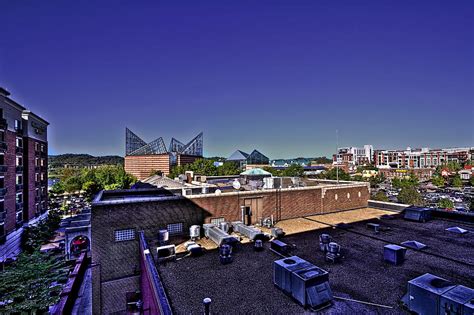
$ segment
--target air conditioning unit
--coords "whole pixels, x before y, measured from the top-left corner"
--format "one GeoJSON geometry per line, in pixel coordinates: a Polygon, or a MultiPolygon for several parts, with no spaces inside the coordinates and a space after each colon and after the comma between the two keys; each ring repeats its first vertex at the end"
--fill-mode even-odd
{"type": "Polygon", "coordinates": [[[254,227],[245,225],[240,221],[236,221],[231,223],[234,231],[243,235],[253,241],[254,240],[258,239],[263,240],[266,238],[264,233],[261,230],[254,227]]]}
{"type": "Polygon", "coordinates": [[[409,281],[408,282],[408,291],[404,298],[402,299],[405,303],[410,311],[421,315],[426,314],[439,314],[438,312],[441,306],[440,301],[441,295],[454,288],[456,286],[447,280],[428,273],[423,275],[409,281]]]}
{"type": "Polygon", "coordinates": [[[439,314],[464,314],[462,315],[474,314],[474,289],[460,285],[459,285],[445,293],[441,296],[440,303],[441,308],[439,314]]]}
{"type": "Polygon", "coordinates": [[[406,207],[404,211],[404,219],[406,220],[410,220],[420,222],[425,222],[431,219],[431,211],[429,208],[413,207],[406,207]]]}
{"type": "Polygon", "coordinates": [[[406,248],[395,244],[389,244],[384,246],[383,257],[384,255],[384,260],[394,265],[398,265],[402,264],[405,259],[406,248]]]}
{"type": "Polygon", "coordinates": [[[165,246],[161,246],[157,248],[157,258],[158,262],[161,262],[170,260],[174,260],[176,257],[176,249],[175,245],[167,245],[165,246]]]}
{"type": "Polygon", "coordinates": [[[296,256],[292,256],[287,258],[275,261],[273,265],[274,280],[274,284],[278,287],[285,293],[291,296],[300,304],[305,307],[308,306],[315,308],[320,307],[332,301],[332,292],[329,285],[328,278],[328,272],[296,256]]]}
{"type": "Polygon", "coordinates": [[[223,245],[224,244],[228,244],[232,245],[241,242],[235,237],[230,235],[213,224],[204,224],[203,227],[205,236],[213,241],[219,246],[223,245]]]}

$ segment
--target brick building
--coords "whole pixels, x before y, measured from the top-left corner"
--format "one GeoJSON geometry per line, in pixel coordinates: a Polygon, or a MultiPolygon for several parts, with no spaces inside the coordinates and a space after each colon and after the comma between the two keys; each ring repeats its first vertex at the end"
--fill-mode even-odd
{"type": "Polygon", "coordinates": [[[408,148],[405,150],[374,150],[374,162],[377,168],[403,168],[401,169],[435,168],[448,162],[455,162],[464,163],[472,160],[474,156],[474,148],[470,147],[458,148],[434,149],[425,148],[415,149],[408,148]]]}
{"type": "Polygon", "coordinates": [[[367,207],[370,194],[368,183],[346,182],[336,185],[329,181],[316,186],[274,190],[275,189],[214,194],[200,194],[185,197],[164,189],[145,189],[114,191],[105,191],[99,194],[92,204],[91,228],[93,291],[93,314],[106,314],[125,311],[127,299],[133,292],[142,288],[143,266],[140,261],[139,250],[140,246],[138,233],[142,231],[146,238],[156,240],[159,229],[168,229],[171,241],[187,239],[190,225],[221,221],[232,221],[241,220],[241,206],[246,205],[252,208],[251,222],[256,223],[262,218],[272,216],[277,220],[281,220],[367,207]]]}
{"type": "Polygon", "coordinates": [[[125,171],[140,180],[148,178],[153,171],[160,171],[167,175],[170,173],[172,167],[176,166],[180,166],[192,163],[197,159],[202,158],[203,154],[203,135],[201,133],[194,138],[188,143],[184,144],[172,137],[168,150],[161,137],[149,143],[148,144],[127,128],[126,129],[126,141],[125,166],[125,171]]]}
{"type": "Polygon", "coordinates": [[[47,168],[48,164],[47,133],[48,122],[25,108],[10,98],[10,93],[4,89],[0,87],[0,243],[7,241],[8,235],[23,225],[47,210],[47,168]]]}

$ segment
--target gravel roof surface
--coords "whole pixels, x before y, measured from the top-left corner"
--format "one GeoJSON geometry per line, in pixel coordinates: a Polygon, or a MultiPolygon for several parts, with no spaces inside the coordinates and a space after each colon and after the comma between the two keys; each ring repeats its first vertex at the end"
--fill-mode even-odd
{"type": "MultiPolygon", "coordinates": [[[[297,246],[293,253],[328,271],[330,285],[334,296],[344,297],[391,306],[393,310],[351,302],[334,300],[334,305],[321,311],[322,314],[368,314],[397,314],[406,312],[400,306],[399,301],[406,291],[407,281],[428,272],[469,287],[474,287],[474,266],[471,261],[474,254],[473,238],[474,232],[472,225],[438,219],[423,223],[405,221],[398,217],[390,220],[384,219],[353,223],[351,229],[347,230],[329,228],[286,236],[283,241],[297,246]],[[399,266],[393,266],[383,261],[383,246],[392,242],[399,243],[408,240],[418,240],[430,246],[429,250],[417,251],[408,249],[405,262],[399,266]],[[343,259],[338,263],[334,264],[325,262],[323,253],[318,250],[318,235],[322,233],[329,233],[343,248],[343,259]],[[366,228],[366,222],[377,222],[390,227],[391,231],[375,234],[366,228]],[[471,233],[460,235],[443,230],[456,225],[469,229],[471,233]],[[451,260],[439,256],[450,256],[451,260]]],[[[212,300],[211,309],[212,313],[231,314],[297,314],[310,313],[273,285],[272,278],[272,262],[282,257],[270,251],[267,243],[264,252],[254,252],[251,243],[240,246],[234,253],[234,261],[227,265],[220,265],[217,250],[209,251],[200,257],[187,257],[177,261],[157,266],[175,313],[182,314],[198,313],[203,311],[202,299],[209,296],[212,300]]]]}

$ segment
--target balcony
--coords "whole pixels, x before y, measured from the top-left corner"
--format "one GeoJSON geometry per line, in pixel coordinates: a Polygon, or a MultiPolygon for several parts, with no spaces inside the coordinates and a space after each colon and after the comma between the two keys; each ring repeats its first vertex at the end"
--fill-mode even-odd
{"type": "Polygon", "coordinates": [[[0,118],[0,129],[4,129],[3,130],[7,129],[7,124],[8,126],[6,119],[4,118],[0,118]]]}
{"type": "Polygon", "coordinates": [[[23,184],[17,184],[16,183],[15,188],[17,192],[23,190],[23,184]]]}
{"type": "Polygon", "coordinates": [[[5,196],[7,192],[7,188],[0,188],[0,197],[4,197],[5,196]]]}
{"type": "Polygon", "coordinates": [[[16,166],[16,173],[22,173],[23,171],[23,166],[16,166]]]}
{"type": "Polygon", "coordinates": [[[16,147],[15,152],[17,154],[23,154],[23,147],[16,147]]]}
{"type": "Polygon", "coordinates": [[[0,165],[0,173],[6,173],[8,170],[8,166],[4,165],[0,165]]]}

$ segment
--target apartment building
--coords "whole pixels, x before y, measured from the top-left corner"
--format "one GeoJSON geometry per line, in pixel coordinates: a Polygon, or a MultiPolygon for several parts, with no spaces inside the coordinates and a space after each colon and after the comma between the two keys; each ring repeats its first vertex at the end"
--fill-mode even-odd
{"type": "Polygon", "coordinates": [[[337,153],[333,155],[333,165],[345,166],[349,171],[354,171],[357,166],[369,164],[373,162],[373,154],[374,150],[372,145],[365,145],[362,147],[348,147],[338,148],[337,153]]]}
{"type": "Polygon", "coordinates": [[[445,163],[452,161],[464,163],[473,159],[474,148],[470,147],[462,148],[456,148],[436,149],[422,148],[412,149],[409,147],[405,150],[374,150],[374,159],[375,165],[379,168],[401,168],[405,169],[434,168],[445,163]]]}
{"type": "Polygon", "coordinates": [[[48,122],[11,99],[8,91],[0,87],[0,244],[4,244],[9,234],[15,231],[34,218],[47,211],[47,168],[48,164],[47,133],[48,122]]]}

